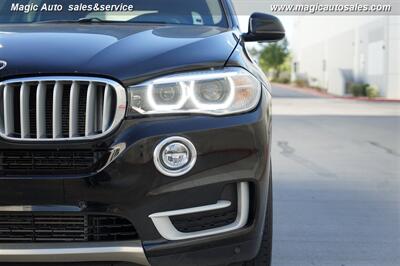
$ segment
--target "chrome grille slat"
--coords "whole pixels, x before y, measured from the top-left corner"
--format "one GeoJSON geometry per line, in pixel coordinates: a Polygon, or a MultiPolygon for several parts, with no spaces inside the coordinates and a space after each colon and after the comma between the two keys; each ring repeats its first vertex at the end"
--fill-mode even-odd
{"type": "Polygon", "coordinates": [[[53,139],[61,138],[62,136],[62,106],[63,88],[63,84],[59,81],[57,81],[54,86],[53,101],[53,139]]]}
{"type": "Polygon", "coordinates": [[[3,94],[4,96],[4,87],[6,86],[1,86],[0,84],[0,132],[4,132],[5,129],[4,128],[4,98],[3,94]]]}
{"type": "Polygon", "coordinates": [[[95,124],[95,103],[97,99],[96,97],[97,89],[94,83],[90,82],[88,89],[86,105],[86,109],[85,132],[85,136],[89,136],[94,134],[95,132],[94,128],[95,124]]]}
{"type": "Polygon", "coordinates": [[[109,85],[107,85],[105,89],[104,98],[103,105],[104,103],[103,109],[103,113],[102,128],[102,132],[104,132],[108,126],[108,124],[110,120],[111,104],[111,89],[109,85]]]}
{"type": "Polygon", "coordinates": [[[39,140],[40,139],[46,138],[46,108],[45,110],[46,102],[46,86],[43,82],[39,82],[37,89],[36,96],[36,127],[37,131],[36,136],[39,140]]]}
{"type": "Polygon", "coordinates": [[[95,139],[107,135],[118,126],[125,116],[126,102],[126,92],[124,88],[114,81],[100,78],[65,76],[67,77],[45,77],[16,79],[0,82],[0,137],[11,140],[30,141],[49,141],[76,140],[95,139]]]}
{"type": "Polygon", "coordinates": [[[80,87],[78,83],[74,81],[71,86],[70,101],[70,107],[69,132],[69,137],[72,138],[76,137],[78,133],[78,116],[79,96],[79,91],[80,87]]]}
{"type": "Polygon", "coordinates": [[[6,85],[4,89],[4,117],[5,130],[4,130],[6,135],[10,135],[14,133],[14,91],[11,85],[6,85]]]}
{"type": "Polygon", "coordinates": [[[104,92],[104,88],[101,89],[97,91],[97,96],[96,111],[95,128],[97,132],[102,132],[103,113],[104,92]]]}
{"type": "Polygon", "coordinates": [[[30,94],[30,89],[29,84],[25,83],[23,83],[20,89],[20,112],[21,132],[21,137],[22,139],[29,138],[30,136],[30,112],[29,108],[30,102],[29,104],[30,94]]]}

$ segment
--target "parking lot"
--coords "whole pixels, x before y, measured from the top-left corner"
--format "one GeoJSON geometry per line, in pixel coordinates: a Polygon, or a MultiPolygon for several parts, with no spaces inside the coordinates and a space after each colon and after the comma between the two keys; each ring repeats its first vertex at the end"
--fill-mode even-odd
{"type": "Polygon", "coordinates": [[[400,104],[359,101],[320,97],[275,86],[273,91],[274,99],[273,163],[274,183],[274,233],[273,266],[333,265],[338,266],[396,266],[400,264],[400,104]]]}

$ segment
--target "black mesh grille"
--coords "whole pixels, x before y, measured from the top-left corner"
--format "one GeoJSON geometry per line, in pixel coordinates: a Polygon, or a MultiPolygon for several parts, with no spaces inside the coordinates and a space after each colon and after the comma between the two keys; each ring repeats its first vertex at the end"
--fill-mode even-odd
{"type": "Polygon", "coordinates": [[[46,104],[45,108],[46,118],[45,117],[46,125],[46,133],[48,138],[50,138],[52,137],[53,119],[53,111],[52,107],[53,101],[53,91],[51,88],[55,85],[53,84],[47,86],[46,95],[46,104]]]}
{"type": "Polygon", "coordinates": [[[176,229],[182,232],[186,233],[212,229],[225,226],[233,223],[237,217],[237,213],[236,208],[230,208],[232,207],[224,209],[210,212],[179,216],[171,217],[171,220],[176,229]]]}
{"type": "Polygon", "coordinates": [[[14,105],[13,103],[14,109],[14,127],[15,131],[14,134],[16,137],[20,137],[21,133],[20,120],[20,109],[18,105],[16,104],[19,102],[20,98],[20,91],[16,90],[15,92],[14,99],[14,105]]]}
{"type": "Polygon", "coordinates": [[[87,92],[88,84],[81,84],[79,85],[83,88],[85,88],[80,90],[79,104],[78,109],[78,135],[81,136],[85,136],[85,131],[86,111],[86,104],[87,92]]]}
{"type": "Polygon", "coordinates": [[[62,134],[64,138],[67,138],[69,135],[69,118],[70,114],[69,111],[70,105],[69,107],[70,95],[70,90],[65,88],[63,91],[62,106],[62,134]]]}
{"type": "Polygon", "coordinates": [[[41,174],[39,175],[70,174],[82,174],[94,172],[102,167],[107,159],[108,152],[104,151],[46,151],[48,150],[40,151],[0,151],[0,174],[5,175],[16,175],[23,174],[25,175],[28,170],[30,175],[41,174]]]}
{"type": "Polygon", "coordinates": [[[36,111],[37,113],[36,106],[36,90],[37,90],[36,86],[30,86],[31,91],[29,96],[29,110],[30,134],[31,138],[36,138],[37,136],[37,131],[36,122],[37,124],[36,117],[36,111]]]}
{"type": "Polygon", "coordinates": [[[231,202],[230,206],[222,209],[205,212],[170,217],[173,225],[180,231],[186,233],[200,231],[222,227],[234,223],[237,217],[237,184],[233,183],[225,186],[221,194],[220,200],[226,200],[231,202]]]}
{"type": "Polygon", "coordinates": [[[110,216],[94,216],[89,219],[88,232],[88,237],[90,241],[112,241],[131,240],[139,238],[135,229],[131,223],[127,220],[122,218],[110,216]]]}
{"type": "Polygon", "coordinates": [[[7,215],[3,214],[0,217],[0,242],[16,242],[21,243],[44,242],[88,242],[111,241],[118,241],[139,239],[137,233],[133,225],[127,219],[119,217],[113,216],[79,215],[49,215],[21,214],[17,215],[11,214],[7,215]]]}

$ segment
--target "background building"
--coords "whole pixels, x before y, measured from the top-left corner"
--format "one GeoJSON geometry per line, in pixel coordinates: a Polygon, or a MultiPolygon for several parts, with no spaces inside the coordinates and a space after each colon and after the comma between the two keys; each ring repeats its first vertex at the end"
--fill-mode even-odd
{"type": "Polygon", "coordinates": [[[400,99],[400,16],[301,16],[294,18],[293,35],[290,43],[293,54],[293,79],[306,79],[311,86],[321,87],[336,95],[344,95],[348,93],[346,84],[357,82],[370,84],[378,88],[382,97],[393,99],[400,99]]]}

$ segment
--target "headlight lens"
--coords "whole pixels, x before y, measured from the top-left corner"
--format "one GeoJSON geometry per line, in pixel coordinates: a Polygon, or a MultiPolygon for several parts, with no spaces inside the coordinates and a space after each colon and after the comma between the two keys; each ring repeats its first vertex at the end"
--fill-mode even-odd
{"type": "Polygon", "coordinates": [[[128,114],[132,115],[137,114],[165,114],[188,113],[201,113],[215,115],[224,115],[248,111],[254,108],[259,102],[261,93],[261,83],[253,76],[245,70],[238,68],[230,68],[222,70],[197,72],[186,73],[168,76],[156,79],[134,86],[129,87],[128,92],[129,106],[129,110],[128,114]]]}

